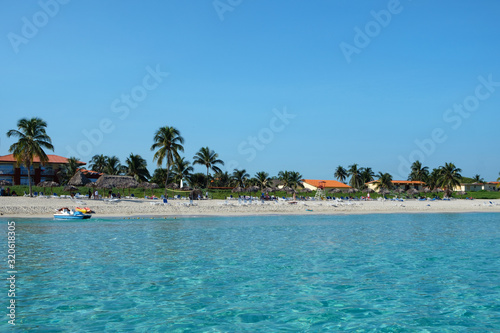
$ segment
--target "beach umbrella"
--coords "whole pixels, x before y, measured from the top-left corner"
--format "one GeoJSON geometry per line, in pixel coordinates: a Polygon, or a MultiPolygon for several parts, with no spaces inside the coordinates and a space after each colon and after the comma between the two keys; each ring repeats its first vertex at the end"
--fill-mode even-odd
{"type": "Polygon", "coordinates": [[[134,188],[138,187],[139,183],[131,176],[111,175],[102,175],[96,182],[96,186],[103,188],[134,188]]]}
{"type": "Polygon", "coordinates": [[[393,191],[396,193],[401,193],[405,192],[405,190],[401,188],[398,188],[393,191]]]}
{"type": "Polygon", "coordinates": [[[0,186],[12,186],[12,183],[6,180],[0,180],[0,186]]]}
{"type": "Polygon", "coordinates": [[[378,191],[378,193],[384,195],[389,193],[389,190],[388,190],[384,188],[380,188],[378,191]]]}
{"type": "Polygon", "coordinates": [[[292,193],[296,192],[295,189],[292,188],[288,186],[287,186],[283,188],[282,189],[282,190],[288,193],[292,193]]]}
{"type": "Polygon", "coordinates": [[[410,188],[412,189],[409,189],[406,193],[410,195],[414,195],[419,193],[419,191],[414,188],[410,188]]]}
{"type": "Polygon", "coordinates": [[[238,187],[233,188],[232,192],[235,193],[239,193],[244,192],[244,189],[243,188],[238,186],[238,187]]]}
{"type": "Polygon", "coordinates": [[[244,190],[247,192],[255,192],[259,191],[260,188],[257,186],[251,186],[246,189],[244,190]]]}
{"type": "Polygon", "coordinates": [[[423,192],[425,193],[429,193],[432,191],[427,187],[423,189],[423,192]]]}
{"type": "Polygon", "coordinates": [[[347,193],[355,193],[359,191],[357,188],[351,188],[347,190],[347,193]]]}
{"type": "Polygon", "coordinates": [[[199,196],[200,198],[202,195],[202,191],[198,189],[195,189],[191,191],[189,197],[190,195],[190,199],[192,199],[197,200],[199,196]]]}
{"type": "Polygon", "coordinates": [[[51,193],[53,193],[53,192],[52,188],[60,186],[60,184],[54,181],[44,181],[37,184],[37,187],[50,187],[51,189],[51,193]]]}
{"type": "Polygon", "coordinates": [[[329,193],[339,193],[342,191],[338,188],[334,188],[330,190],[329,189],[329,193]]]}
{"type": "Polygon", "coordinates": [[[262,193],[267,193],[265,194],[272,192],[273,192],[273,188],[269,187],[265,187],[267,188],[262,189],[262,193]]]}
{"type": "Polygon", "coordinates": [[[78,189],[77,187],[70,185],[66,185],[63,190],[67,192],[77,191],[78,189]]]}
{"type": "Polygon", "coordinates": [[[299,190],[299,192],[304,193],[308,193],[312,192],[312,190],[307,188],[302,188],[304,189],[299,190]]]}
{"type": "MultiPolygon", "coordinates": [[[[180,187],[177,183],[171,183],[167,185],[167,188],[170,189],[174,190],[175,189],[179,189],[180,187]]],[[[184,186],[180,186],[182,187],[184,186]]]]}
{"type": "Polygon", "coordinates": [[[78,171],[77,171],[73,177],[69,180],[67,184],[69,185],[76,186],[84,186],[89,183],[91,183],[91,179],[90,181],[82,172],[78,171]]]}
{"type": "Polygon", "coordinates": [[[374,191],[374,190],[370,188],[365,188],[367,189],[363,189],[362,192],[365,193],[373,193],[374,191]]]}
{"type": "Polygon", "coordinates": [[[188,186],[184,186],[180,189],[183,191],[189,191],[194,190],[190,187],[188,186]]]}

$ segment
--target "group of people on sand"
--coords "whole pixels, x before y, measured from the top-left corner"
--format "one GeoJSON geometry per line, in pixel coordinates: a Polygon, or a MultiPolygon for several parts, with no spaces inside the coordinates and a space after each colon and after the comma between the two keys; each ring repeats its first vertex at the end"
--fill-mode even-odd
{"type": "Polygon", "coordinates": [[[8,186],[7,189],[5,189],[2,187],[1,186],[0,192],[0,196],[17,196],[17,193],[14,191],[11,192],[10,188],[8,186]]]}

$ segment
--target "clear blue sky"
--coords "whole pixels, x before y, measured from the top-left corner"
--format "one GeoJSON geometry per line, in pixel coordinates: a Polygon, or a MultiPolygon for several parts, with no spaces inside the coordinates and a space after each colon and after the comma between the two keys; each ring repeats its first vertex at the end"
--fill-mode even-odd
{"type": "Polygon", "coordinates": [[[161,126],[177,126],[185,140],[185,156],[190,160],[203,145],[214,149],[231,169],[244,168],[251,174],[263,170],[275,175],[281,170],[297,170],[306,178],[331,180],[338,164],[347,167],[354,163],[392,174],[394,179],[406,179],[407,165],[417,158],[432,169],[450,161],[462,168],[464,177],[479,174],[490,181],[496,179],[500,170],[500,156],[498,152],[500,113],[500,1],[469,1],[314,1],[213,0],[201,1],[25,1],[3,0],[0,16],[0,107],[2,118],[0,129],[0,155],[6,154],[13,141],[4,135],[20,118],[37,116],[47,121],[56,154],[68,157],[73,153],[86,163],[95,154],[117,155],[123,163],[130,152],[145,157],[151,172],[156,166],[150,149],[155,131],[161,126]]]}

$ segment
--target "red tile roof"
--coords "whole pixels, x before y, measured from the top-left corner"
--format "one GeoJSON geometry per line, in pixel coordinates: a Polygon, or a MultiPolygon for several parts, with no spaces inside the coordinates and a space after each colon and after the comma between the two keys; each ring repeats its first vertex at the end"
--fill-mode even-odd
{"type": "Polygon", "coordinates": [[[335,180],[320,180],[306,179],[301,180],[306,183],[315,187],[320,187],[320,185],[324,187],[325,188],[351,188],[350,186],[335,180]]]}
{"type": "MultiPolygon", "coordinates": [[[[413,181],[397,180],[393,180],[392,183],[396,185],[399,184],[405,184],[422,185],[426,185],[426,183],[421,181],[413,181]]],[[[366,183],[369,184],[374,183],[378,181],[376,180],[366,183]]]]}
{"type": "MultiPolygon", "coordinates": [[[[56,164],[64,164],[68,163],[68,159],[64,157],[56,155],[49,155],[51,154],[47,155],[47,156],[49,160],[47,163],[56,164]]],[[[0,162],[8,162],[13,163],[17,162],[12,153],[8,155],[0,156],[0,162]]],[[[34,160],[35,163],[39,163],[40,161],[38,157],[35,157],[34,160]]],[[[79,164],[84,165],[87,163],[79,161],[78,162],[79,164]]]]}

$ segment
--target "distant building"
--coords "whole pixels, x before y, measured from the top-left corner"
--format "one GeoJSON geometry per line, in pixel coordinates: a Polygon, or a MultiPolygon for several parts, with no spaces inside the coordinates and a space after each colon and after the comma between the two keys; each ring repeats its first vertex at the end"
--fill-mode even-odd
{"type": "Polygon", "coordinates": [[[338,189],[342,190],[349,189],[352,187],[341,182],[333,180],[318,180],[308,179],[304,179],[302,180],[304,188],[309,189],[313,191],[315,191],[319,188],[326,190],[334,189],[338,189]]]}
{"type": "MultiPolygon", "coordinates": [[[[421,192],[426,185],[426,183],[421,181],[410,181],[398,180],[394,180],[392,181],[393,189],[397,190],[400,189],[404,191],[407,191],[411,189],[415,189],[421,192]]],[[[366,184],[370,190],[371,189],[375,191],[377,190],[377,180],[375,180],[367,183],[366,184]]]]}
{"type": "Polygon", "coordinates": [[[484,190],[487,191],[497,191],[500,189],[496,186],[500,183],[498,182],[490,182],[486,183],[462,183],[458,186],[454,186],[454,191],[472,192],[484,190]]]}
{"type": "Polygon", "coordinates": [[[79,170],[83,175],[93,182],[96,182],[98,178],[104,174],[105,173],[101,173],[94,171],[81,168],[79,170]]]}
{"type": "MultiPolygon", "coordinates": [[[[41,165],[39,158],[35,158],[33,163],[30,169],[30,173],[33,181],[32,184],[36,184],[42,181],[54,181],[59,182],[57,174],[61,169],[63,165],[68,164],[68,159],[64,157],[56,155],[47,155],[49,160],[43,165],[41,165]]],[[[10,155],[0,156],[0,180],[6,180],[12,182],[13,185],[28,185],[27,168],[23,165],[18,165],[17,161],[11,153],[10,155]]],[[[87,163],[79,162],[80,165],[84,165],[87,163]]]]}

